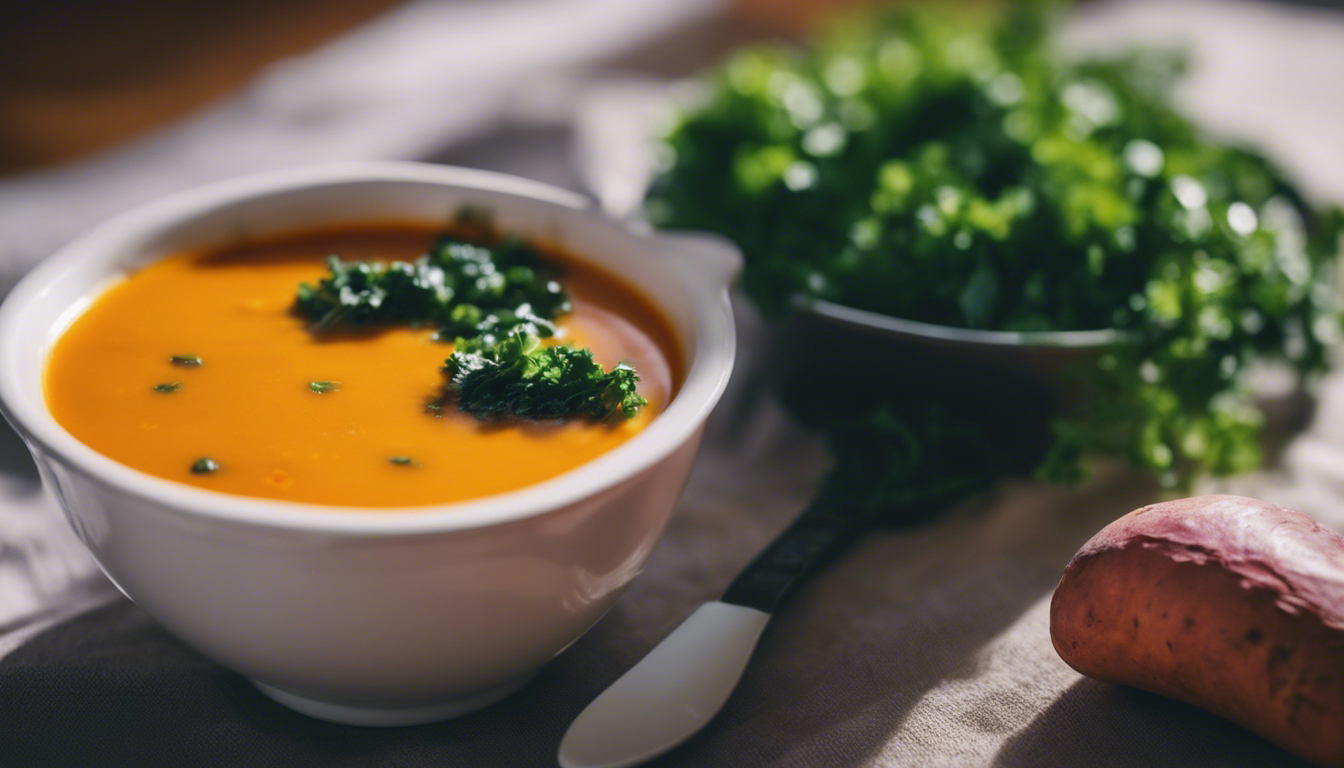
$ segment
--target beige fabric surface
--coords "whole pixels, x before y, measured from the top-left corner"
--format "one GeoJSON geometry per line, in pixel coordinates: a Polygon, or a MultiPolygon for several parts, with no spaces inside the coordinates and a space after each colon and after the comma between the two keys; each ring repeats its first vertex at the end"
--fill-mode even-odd
{"type": "MultiPolygon", "coordinates": [[[[1238,727],[1184,705],[1078,677],[1050,649],[1046,610],[1052,589],[1073,551],[1106,522],[1155,497],[1151,482],[1111,468],[1082,489],[1066,490],[1016,482],[914,530],[876,530],[816,579],[775,619],[734,697],[704,732],[661,761],[659,765],[798,766],[1291,766],[1287,755],[1238,727]]],[[[549,711],[578,711],[586,698],[620,675],[702,601],[714,598],[743,564],[802,508],[826,462],[818,441],[787,423],[759,376],[760,323],[742,308],[743,356],[731,391],[712,422],[705,448],[674,521],[645,571],[605,619],[539,680],[576,680],[549,711]]],[[[1148,2],[1091,4],[1069,30],[1077,47],[1111,46],[1146,37],[1187,39],[1199,63],[1183,98],[1192,110],[1218,131],[1260,139],[1319,195],[1344,200],[1344,21],[1325,11],[1216,1],[1148,2]]],[[[281,164],[287,147],[304,144],[302,158],[420,156],[441,137],[422,127],[436,115],[412,109],[394,132],[361,123],[329,147],[311,147],[313,124],[283,109],[276,92],[303,92],[304,77],[329,82],[315,113],[335,121],[350,104],[319,66],[299,61],[265,81],[258,91],[148,143],[47,175],[0,182],[0,286],[84,224],[126,203],[239,169],[281,164]],[[202,136],[214,142],[241,124],[253,145],[233,157],[203,152],[202,136]]],[[[70,606],[74,595],[106,595],[106,587],[42,498],[20,443],[6,431],[0,451],[0,657],[31,635],[5,626],[36,608],[70,606]]],[[[1218,487],[1289,504],[1344,530],[1344,378],[1326,382],[1313,426],[1287,449],[1283,468],[1218,487]]],[[[551,721],[541,734],[520,722],[517,738],[559,739],[551,721]]],[[[512,704],[522,716],[543,705],[525,691],[512,704]]],[[[483,113],[492,111],[495,96],[467,94],[483,113]]],[[[349,42],[327,59],[352,64],[349,42]]],[[[362,78],[357,96],[367,98],[377,78],[362,78]]]]}
{"type": "MultiPolygon", "coordinates": [[[[931,523],[911,529],[874,531],[803,590],[775,619],[734,697],[707,730],[659,763],[667,765],[1083,766],[1275,766],[1296,764],[1292,757],[1245,730],[1179,702],[1082,678],[1057,658],[1048,636],[1048,601],[1065,565],[1080,545],[1112,519],[1159,497],[1152,480],[1105,466],[1090,483],[1073,490],[1013,480],[988,497],[963,504],[931,523]]],[[[825,459],[814,438],[794,428],[751,375],[762,329],[748,308],[739,307],[744,371],[717,412],[683,504],[644,574],[594,632],[601,642],[618,632],[629,653],[615,668],[632,664],[702,600],[714,599],[738,568],[804,505],[825,459]]],[[[1344,381],[1342,377],[1325,386],[1318,425],[1295,442],[1288,455],[1295,475],[1268,473],[1217,487],[1291,503],[1344,530],[1344,506],[1305,489],[1327,481],[1296,457],[1336,449],[1328,423],[1344,434],[1344,381]]],[[[1339,476],[1344,460],[1329,467],[1339,476]]]]}

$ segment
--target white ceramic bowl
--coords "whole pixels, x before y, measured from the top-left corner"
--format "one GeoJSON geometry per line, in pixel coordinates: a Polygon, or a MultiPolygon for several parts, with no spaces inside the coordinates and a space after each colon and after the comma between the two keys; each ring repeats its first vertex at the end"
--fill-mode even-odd
{"type": "Polygon", "coordinates": [[[735,340],[727,289],[741,262],[731,247],[706,238],[653,235],[634,231],[591,210],[581,197],[533,182],[476,171],[410,163],[369,163],[305,168],[238,179],[175,195],[115,217],[64,248],[30,273],[0,306],[0,409],[29,445],[45,483],[59,499],[72,526],[116,585],[163,626],[214,660],[245,675],[279,702],[323,719],[366,725],[407,724],[441,719],[478,708],[508,695],[597,621],[641,569],[667,522],[696,454],[702,427],[731,373],[735,340]],[[613,451],[559,477],[518,491],[471,501],[372,515],[352,509],[247,498],[203,490],[144,474],[92,451],[58,425],[43,402],[43,370],[51,345],[102,289],[138,266],[172,253],[253,235],[335,223],[385,219],[442,221],[465,204],[492,210],[501,229],[551,241],[635,284],[665,312],[684,344],[688,373],[673,401],[645,430],[613,451]]]}

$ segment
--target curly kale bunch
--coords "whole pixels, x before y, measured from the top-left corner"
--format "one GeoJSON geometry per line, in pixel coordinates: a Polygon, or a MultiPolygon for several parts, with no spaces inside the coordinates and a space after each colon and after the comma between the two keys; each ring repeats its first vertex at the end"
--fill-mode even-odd
{"type": "Polygon", "coordinates": [[[1011,5],[997,17],[898,9],[837,30],[807,51],[775,46],[741,51],[714,75],[704,101],[682,115],[666,138],[659,176],[645,204],[648,217],[660,227],[715,230],[735,240],[747,258],[743,287],[767,314],[779,314],[801,298],[823,299],[904,318],[967,328],[1037,331],[1118,328],[1129,341],[1108,351],[1081,384],[1094,394],[1086,418],[1060,421],[1047,475],[1072,477],[1084,452],[1123,456],[1176,484],[1202,472],[1234,473],[1259,464],[1259,418],[1239,382],[1256,358],[1280,358],[1305,374],[1325,367],[1327,345],[1339,336],[1338,297],[1329,279],[1344,222],[1339,210],[1316,211],[1261,155],[1209,141],[1171,107],[1168,92],[1180,62],[1151,52],[1121,59],[1066,62],[1049,45],[1047,19],[1036,6],[1011,5]]]}

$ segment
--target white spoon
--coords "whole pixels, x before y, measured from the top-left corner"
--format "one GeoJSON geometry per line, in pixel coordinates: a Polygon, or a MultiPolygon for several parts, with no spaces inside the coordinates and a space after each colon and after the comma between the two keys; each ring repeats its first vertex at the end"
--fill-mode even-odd
{"type": "Polygon", "coordinates": [[[561,768],[612,768],[635,765],[665,753],[701,729],[726,702],[742,674],[771,614],[754,609],[716,601],[705,603],[645,657],[590,704],[572,724],[561,742],[558,757],[561,768]]]}
{"type": "Polygon", "coordinates": [[[592,702],[570,726],[559,747],[558,759],[562,768],[616,768],[638,764],[665,753],[697,732],[722,708],[738,682],[765,627],[772,614],[805,579],[853,540],[864,527],[865,517],[824,503],[813,503],[731,583],[721,600],[703,604],[643,659],[592,702]]]}

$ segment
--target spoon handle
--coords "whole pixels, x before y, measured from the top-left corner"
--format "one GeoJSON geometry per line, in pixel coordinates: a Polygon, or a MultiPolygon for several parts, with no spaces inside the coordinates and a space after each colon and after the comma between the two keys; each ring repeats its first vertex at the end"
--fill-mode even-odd
{"type": "Polygon", "coordinates": [[[845,506],[830,501],[823,495],[818,497],[752,561],[739,574],[727,588],[721,599],[725,603],[751,608],[770,614],[774,613],[807,579],[856,539],[868,521],[866,517],[845,506]]]}

